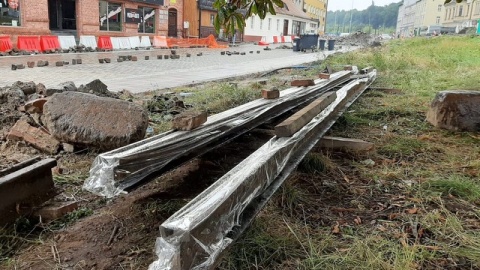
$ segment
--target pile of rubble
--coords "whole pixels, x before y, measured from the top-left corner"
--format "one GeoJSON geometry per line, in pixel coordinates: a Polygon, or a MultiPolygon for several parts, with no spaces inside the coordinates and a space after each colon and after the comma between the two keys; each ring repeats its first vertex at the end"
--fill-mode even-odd
{"type": "MultiPolygon", "coordinates": [[[[120,95],[109,91],[106,85],[99,80],[95,80],[87,84],[76,87],[73,82],[66,82],[52,88],[46,88],[42,83],[36,84],[32,82],[17,82],[10,86],[0,88],[0,141],[5,145],[11,141],[22,141],[45,153],[54,154],[60,151],[73,152],[76,148],[93,147],[104,150],[116,148],[144,138],[148,123],[148,116],[143,107],[131,102],[120,99],[120,95]]],[[[120,93],[124,95],[129,93],[120,93]]]]}
{"type": "Polygon", "coordinates": [[[336,40],[336,44],[342,46],[340,45],[347,46],[363,46],[363,47],[375,45],[375,38],[368,34],[363,32],[357,32],[350,35],[342,37],[337,37],[336,40]]]}

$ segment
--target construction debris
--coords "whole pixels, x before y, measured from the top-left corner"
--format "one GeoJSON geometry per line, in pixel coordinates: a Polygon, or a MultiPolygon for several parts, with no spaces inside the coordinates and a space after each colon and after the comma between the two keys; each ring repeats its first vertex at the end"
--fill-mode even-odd
{"type": "Polygon", "coordinates": [[[274,88],[269,90],[267,89],[263,89],[262,92],[262,97],[265,99],[276,99],[280,97],[280,91],[276,88],[274,88]]]}
{"type": "Polygon", "coordinates": [[[331,75],[331,80],[327,81],[318,79],[316,86],[304,89],[294,87],[280,92],[280,98],[273,100],[259,99],[230,110],[225,111],[209,118],[205,124],[189,132],[169,132],[148,138],[142,141],[99,155],[95,160],[90,171],[90,176],[84,184],[84,188],[94,193],[108,197],[113,197],[148,180],[148,176],[162,173],[174,168],[195,157],[209,151],[218,146],[262,124],[267,121],[315,98],[350,79],[351,73],[346,71],[342,71],[331,75]]]}
{"type": "Polygon", "coordinates": [[[156,242],[156,252],[159,259],[150,265],[149,270],[170,269],[205,269],[212,268],[222,253],[248,226],[273,194],[295,168],[303,157],[309,152],[341,115],[372,82],[376,76],[376,72],[372,72],[368,78],[355,80],[349,83],[336,92],[336,99],[308,125],[304,127],[293,136],[288,138],[273,138],[218,180],[212,185],[165,221],[160,227],[160,236],[156,242]]]}
{"type": "Polygon", "coordinates": [[[186,111],[176,116],[175,117],[172,122],[172,128],[175,130],[189,131],[194,129],[200,126],[206,122],[207,120],[207,112],[186,111]]]}
{"type": "Polygon", "coordinates": [[[314,80],[309,79],[305,79],[303,80],[295,80],[291,82],[291,86],[306,87],[315,85],[315,84],[314,80]]]}
{"type": "Polygon", "coordinates": [[[51,136],[45,129],[33,127],[25,120],[21,119],[15,124],[7,135],[7,139],[12,140],[20,141],[24,141],[29,144],[38,149],[44,151],[48,153],[53,154],[57,153],[60,145],[60,142],[51,136]]]}

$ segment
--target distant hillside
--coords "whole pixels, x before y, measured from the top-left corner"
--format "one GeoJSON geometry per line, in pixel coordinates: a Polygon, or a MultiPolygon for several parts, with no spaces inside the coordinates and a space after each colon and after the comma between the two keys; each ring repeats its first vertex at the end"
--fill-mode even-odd
{"type": "Polygon", "coordinates": [[[375,32],[379,29],[392,29],[396,28],[397,19],[399,7],[401,5],[402,1],[381,7],[375,5],[373,0],[372,5],[365,10],[359,11],[354,8],[353,13],[343,10],[341,11],[327,12],[327,32],[336,33],[349,32],[351,15],[352,17],[352,32],[357,31],[368,31],[375,32]]]}

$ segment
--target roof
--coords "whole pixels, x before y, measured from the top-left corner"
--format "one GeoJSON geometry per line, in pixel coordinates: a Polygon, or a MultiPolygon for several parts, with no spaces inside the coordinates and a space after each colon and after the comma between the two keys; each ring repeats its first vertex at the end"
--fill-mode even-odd
{"type": "Polygon", "coordinates": [[[311,18],[298,6],[291,0],[284,0],[284,6],[285,7],[281,8],[275,6],[275,10],[277,14],[281,14],[300,18],[311,20],[311,18]]]}

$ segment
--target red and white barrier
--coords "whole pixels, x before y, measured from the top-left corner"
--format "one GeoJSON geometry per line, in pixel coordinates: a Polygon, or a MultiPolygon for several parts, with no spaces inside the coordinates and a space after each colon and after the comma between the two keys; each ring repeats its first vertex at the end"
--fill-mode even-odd
{"type": "Polygon", "coordinates": [[[90,36],[82,35],[81,37],[80,35],[80,39],[79,43],[80,45],[84,45],[86,47],[90,47],[95,50],[97,47],[97,42],[95,36],[90,36]]]}
{"type": "Polygon", "coordinates": [[[140,47],[147,48],[152,46],[151,41],[150,43],[150,38],[147,36],[142,36],[141,38],[140,47]]]}
{"type": "Polygon", "coordinates": [[[58,36],[58,38],[60,45],[61,49],[66,50],[71,49],[69,48],[74,48],[76,45],[75,37],[73,36],[58,36]]]}
{"type": "Polygon", "coordinates": [[[291,43],[293,39],[296,36],[263,36],[260,42],[259,41],[259,45],[280,44],[281,43],[291,43]]]}
{"type": "Polygon", "coordinates": [[[128,37],[131,48],[132,49],[139,48],[140,46],[140,40],[139,36],[130,36],[132,37],[128,37]]]}

